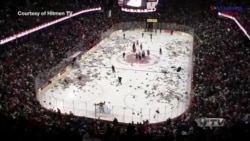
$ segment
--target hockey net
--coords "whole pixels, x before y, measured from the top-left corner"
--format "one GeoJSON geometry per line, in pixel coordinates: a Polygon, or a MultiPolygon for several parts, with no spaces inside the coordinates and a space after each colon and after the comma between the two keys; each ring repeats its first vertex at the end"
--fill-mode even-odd
{"type": "Polygon", "coordinates": [[[112,111],[111,108],[110,108],[106,105],[95,104],[95,113],[96,117],[106,117],[111,116],[112,111]]]}

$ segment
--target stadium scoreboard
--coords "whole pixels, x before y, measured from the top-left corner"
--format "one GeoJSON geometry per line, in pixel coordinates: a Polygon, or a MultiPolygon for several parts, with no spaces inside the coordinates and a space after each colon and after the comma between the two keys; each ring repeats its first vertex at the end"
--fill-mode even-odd
{"type": "Polygon", "coordinates": [[[118,0],[118,3],[122,10],[122,11],[129,12],[135,12],[139,13],[152,12],[156,11],[156,6],[158,5],[158,1],[160,0],[118,0]]]}

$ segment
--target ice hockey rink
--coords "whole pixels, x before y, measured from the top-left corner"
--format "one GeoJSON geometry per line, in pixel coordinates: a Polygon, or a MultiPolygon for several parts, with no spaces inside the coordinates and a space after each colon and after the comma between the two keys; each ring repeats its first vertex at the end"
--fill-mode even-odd
{"type": "Polygon", "coordinates": [[[150,124],[164,121],[169,118],[174,118],[180,115],[188,109],[190,102],[190,98],[192,71],[193,37],[188,34],[175,31],[172,36],[168,31],[154,32],[144,32],[137,29],[132,31],[115,31],[110,37],[106,39],[86,53],[81,61],[77,61],[75,66],[64,76],[60,80],[43,92],[39,94],[38,99],[43,107],[55,110],[60,109],[60,113],[72,113],[77,116],[86,116],[86,117],[112,121],[115,117],[120,122],[128,123],[132,121],[136,123],[148,120],[150,124]],[[143,50],[145,53],[145,58],[138,59],[135,54],[142,54],[143,50]],[[136,52],[131,48],[135,42],[136,52]],[[112,71],[111,66],[114,65],[115,72],[112,71]],[[121,83],[118,82],[118,77],[121,77],[121,83]],[[105,103],[102,107],[99,103],[105,103]],[[160,47],[162,51],[160,54],[160,47]]]}

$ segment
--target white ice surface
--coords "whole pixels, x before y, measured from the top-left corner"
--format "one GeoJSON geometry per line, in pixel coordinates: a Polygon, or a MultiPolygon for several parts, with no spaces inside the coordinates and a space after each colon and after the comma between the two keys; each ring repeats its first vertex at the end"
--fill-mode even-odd
{"type": "MultiPolygon", "coordinates": [[[[165,32],[159,33],[153,33],[152,41],[148,33],[144,33],[144,37],[142,37],[142,31],[130,31],[122,32],[120,31],[112,34],[106,41],[96,46],[92,52],[86,54],[86,58],[78,63],[78,66],[73,68],[66,77],[63,78],[51,88],[39,96],[41,105],[49,109],[59,109],[63,113],[67,113],[71,112],[78,116],[84,116],[92,118],[98,118],[106,120],[112,120],[116,117],[118,121],[127,123],[132,121],[137,122],[141,122],[148,119],[150,123],[154,123],[164,121],[168,118],[173,118],[178,116],[185,112],[189,105],[190,101],[190,96],[192,64],[193,37],[185,33],[175,32],[173,36],[165,32]],[[125,52],[126,56],[132,53],[132,42],[137,40],[143,44],[143,50],[150,49],[150,59],[147,64],[127,63],[121,54],[125,52]],[[93,105],[105,101],[104,112],[100,111],[99,107],[93,105]],[[118,85],[117,77],[122,76],[122,85],[118,85]],[[115,65],[116,73],[112,73],[111,65],[115,65]],[[175,71],[179,67],[183,69],[179,72],[175,71]],[[162,48],[162,55],[159,54],[159,48],[162,48]],[[76,78],[81,75],[82,81],[76,78]],[[123,32],[126,36],[124,40],[123,36],[123,32]],[[70,83],[64,83],[65,79],[70,83]],[[166,71],[165,75],[162,71],[166,71]],[[156,110],[160,111],[157,114],[156,110]]],[[[136,50],[141,50],[138,45],[136,50]]]]}

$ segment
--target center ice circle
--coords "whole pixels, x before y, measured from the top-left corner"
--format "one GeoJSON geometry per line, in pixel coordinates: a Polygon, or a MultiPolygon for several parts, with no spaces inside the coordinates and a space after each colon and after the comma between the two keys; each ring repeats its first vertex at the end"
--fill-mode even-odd
{"type": "Polygon", "coordinates": [[[154,65],[158,63],[159,63],[160,59],[160,57],[153,54],[147,55],[146,54],[144,58],[136,58],[136,54],[134,53],[127,53],[129,54],[125,54],[124,58],[123,55],[120,55],[116,56],[117,63],[118,62],[122,64],[129,65],[133,64],[134,65],[146,66],[150,65],[154,65]]]}

